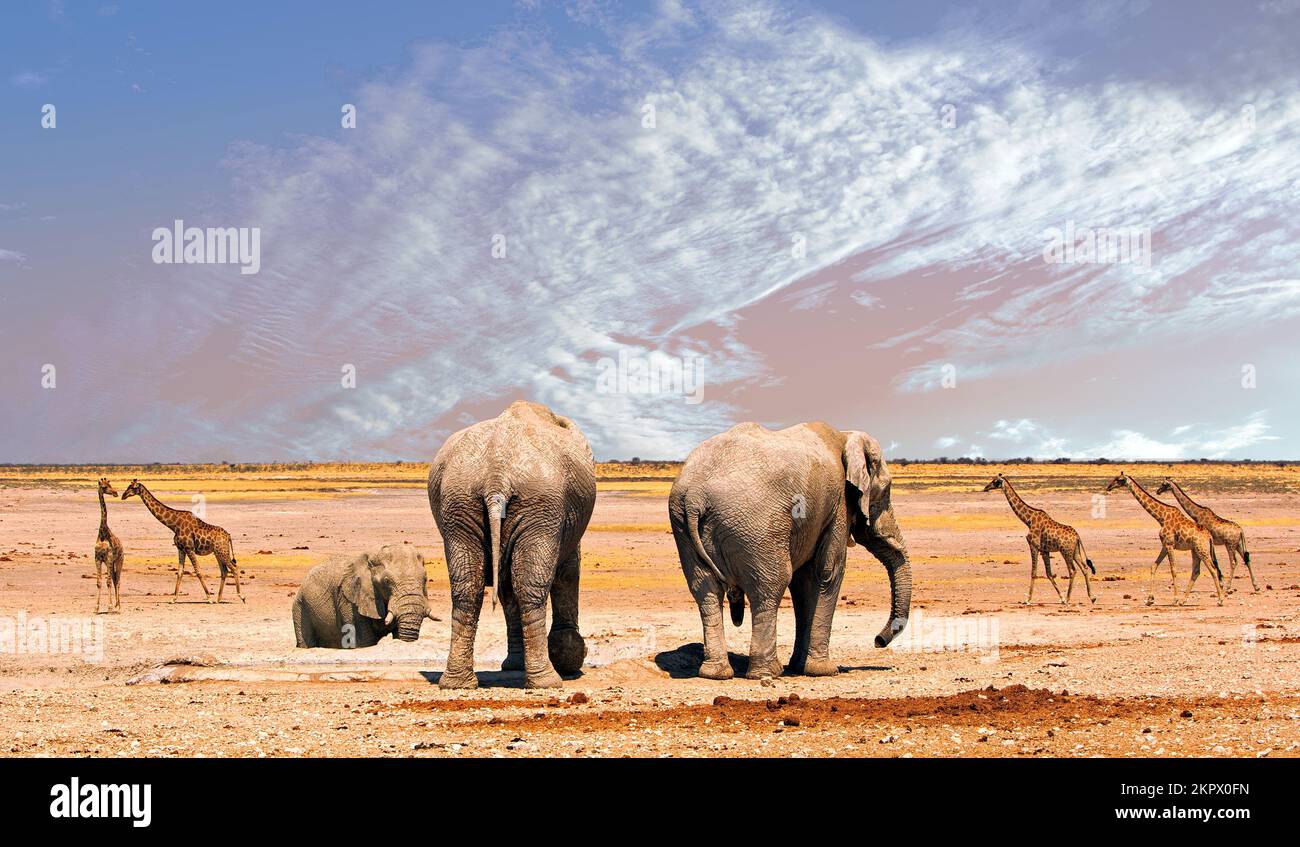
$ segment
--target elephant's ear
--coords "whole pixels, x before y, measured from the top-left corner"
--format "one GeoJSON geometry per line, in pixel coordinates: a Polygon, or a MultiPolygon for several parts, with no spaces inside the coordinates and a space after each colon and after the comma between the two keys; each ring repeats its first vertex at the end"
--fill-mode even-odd
{"type": "Polygon", "coordinates": [[[353,604],[362,616],[374,619],[382,619],[384,615],[379,608],[375,590],[374,579],[371,569],[372,565],[368,555],[362,555],[353,560],[351,567],[344,576],[343,585],[343,592],[346,599],[353,604]]]}
{"type": "Polygon", "coordinates": [[[887,497],[892,480],[879,444],[875,439],[863,432],[851,431],[847,434],[843,456],[846,472],[846,480],[861,492],[857,508],[870,524],[871,506],[882,504],[887,497]]]}

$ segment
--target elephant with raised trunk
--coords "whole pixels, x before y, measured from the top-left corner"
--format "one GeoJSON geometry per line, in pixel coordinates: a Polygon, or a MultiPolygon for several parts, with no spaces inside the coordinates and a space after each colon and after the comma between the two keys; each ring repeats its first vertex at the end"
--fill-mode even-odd
{"type": "Polygon", "coordinates": [[[578,673],[587,651],[578,627],[578,596],[581,540],[593,510],[596,492],[593,453],[575,423],[540,404],[520,401],[511,405],[498,417],[472,425],[450,436],[434,459],[427,482],[430,505],[444,543],[452,599],[452,635],[447,667],[438,684],[444,688],[473,688],[479,683],[474,672],[474,641],[486,586],[494,586],[505,613],[508,644],[502,670],[523,670],[526,688],[560,687],[562,676],[578,673]],[[545,621],[548,598],[553,612],[549,638],[545,621]]]}
{"type": "Polygon", "coordinates": [[[395,544],[351,558],[342,557],[318,565],[308,572],[293,602],[292,613],[297,647],[347,648],[372,646],[389,633],[402,642],[418,640],[423,620],[429,615],[426,597],[426,575],[424,559],[412,545],[395,544]]]}
{"type": "Polygon", "coordinates": [[[795,643],[787,672],[829,676],[839,670],[829,655],[829,639],[845,567],[847,547],[861,544],[886,566],[891,586],[891,615],[874,643],[884,648],[906,625],[910,609],[911,571],[906,548],[891,506],[891,477],[877,441],[861,431],[839,431],[820,421],[773,431],[754,423],[743,423],[702,443],[690,454],[669,495],[670,519],[685,577],[699,607],[705,637],[701,677],[723,680],[732,676],[722,622],[722,598],[729,600],[733,624],[741,625],[746,601],[752,609],[749,679],[780,675],[784,670],[776,655],[777,610],[788,585],[796,618],[795,643]]]}

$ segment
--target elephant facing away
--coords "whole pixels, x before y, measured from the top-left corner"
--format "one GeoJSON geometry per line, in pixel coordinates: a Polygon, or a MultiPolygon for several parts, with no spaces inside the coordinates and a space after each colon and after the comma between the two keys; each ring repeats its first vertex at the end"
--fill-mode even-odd
{"type": "Polygon", "coordinates": [[[396,543],[350,559],[341,558],[317,565],[306,575],[293,603],[292,611],[297,647],[321,647],[336,648],[372,646],[388,633],[403,641],[417,641],[424,617],[430,616],[426,598],[426,576],[424,560],[414,546],[396,543]]]}
{"type": "Polygon", "coordinates": [[[788,585],[796,617],[795,644],[787,672],[829,676],[839,670],[829,655],[829,639],[845,568],[847,547],[861,544],[886,566],[891,586],[891,615],[875,644],[884,648],[906,625],[910,609],[911,573],[907,551],[892,510],[890,474],[877,441],[861,431],[839,431],[820,421],[773,431],[754,423],[743,423],[700,444],[689,456],[669,495],[670,520],[686,580],[698,604],[703,625],[705,658],[699,675],[721,680],[732,677],[722,621],[722,600],[727,596],[734,624],[742,623],[746,600],[752,609],[749,679],[780,675],[784,670],[776,655],[777,609],[788,585]]]}
{"type": "Polygon", "coordinates": [[[444,543],[452,600],[452,635],[447,667],[438,684],[444,688],[473,688],[479,683],[474,672],[474,641],[486,586],[494,586],[503,606],[507,628],[507,654],[501,670],[523,670],[526,688],[561,686],[561,674],[572,675],[580,669],[587,651],[578,627],[578,597],[581,539],[591,516],[596,492],[593,454],[575,423],[540,404],[520,401],[511,405],[498,417],[472,425],[452,435],[437,453],[428,476],[430,507],[444,543]],[[548,596],[553,613],[549,638],[545,624],[548,596]]]}

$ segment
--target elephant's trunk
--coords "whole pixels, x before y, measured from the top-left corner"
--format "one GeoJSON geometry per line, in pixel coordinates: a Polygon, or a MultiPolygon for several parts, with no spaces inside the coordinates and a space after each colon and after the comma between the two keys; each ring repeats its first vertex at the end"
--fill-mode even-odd
{"type": "Polygon", "coordinates": [[[910,563],[904,558],[893,566],[887,565],[891,587],[891,611],[890,618],[883,630],[875,637],[875,645],[880,648],[886,647],[902,630],[906,625],[909,618],[912,583],[910,563]]]}
{"type": "Polygon", "coordinates": [[[413,642],[417,640],[420,634],[421,625],[425,616],[423,612],[412,612],[399,615],[397,619],[397,627],[394,636],[400,641],[413,642]]]}
{"type": "Polygon", "coordinates": [[[876,516],[865,542],[868,548],[885,566],[890,577],[891,591],[891,611],[889,620],[875,640],[875,646],[885,648],[906,626],[910,611],[912,584],[911,570],[906,548],[891,507],[887,507],[876,516]]]}

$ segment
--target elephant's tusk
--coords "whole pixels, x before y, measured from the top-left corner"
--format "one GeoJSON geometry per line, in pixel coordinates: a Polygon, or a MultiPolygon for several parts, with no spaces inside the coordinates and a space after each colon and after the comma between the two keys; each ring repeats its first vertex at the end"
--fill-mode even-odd
{"type": "Polygon", "coordinates": [[[394,613],[390,610],[384,619],[384,626],[391,626],[395,618],[394,613]]]}

